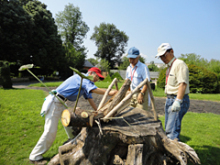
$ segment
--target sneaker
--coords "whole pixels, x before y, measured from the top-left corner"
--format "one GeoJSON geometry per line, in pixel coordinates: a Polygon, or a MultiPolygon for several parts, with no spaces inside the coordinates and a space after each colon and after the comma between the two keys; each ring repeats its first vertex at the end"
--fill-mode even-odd
{"type": "Polygon", "coordinates": [[[31,160],[29,159],[31,164],[40,165],[46,165],[47,161],[48,160],[43,159],[39,160],[31,160]]]}

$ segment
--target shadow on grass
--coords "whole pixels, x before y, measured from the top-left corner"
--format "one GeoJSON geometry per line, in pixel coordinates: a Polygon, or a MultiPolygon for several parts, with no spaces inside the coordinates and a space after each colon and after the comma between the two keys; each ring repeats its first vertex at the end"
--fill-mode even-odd
{"type": "MultiPolygon", "coordinates": [[[[218,148],[206,145],[200,146],[192,145],[189,147],[192,147],[195,151],[200,159],[202,165],[220,165],[220,162],[218,156],[219,158],[220,149],[218,148]]],[[[192,139],[189,137],[180,135],[180,141],[186,143],[192,139]]],[[[193,163],[189,162],[188,165],[193,165],[193,163]]]]}

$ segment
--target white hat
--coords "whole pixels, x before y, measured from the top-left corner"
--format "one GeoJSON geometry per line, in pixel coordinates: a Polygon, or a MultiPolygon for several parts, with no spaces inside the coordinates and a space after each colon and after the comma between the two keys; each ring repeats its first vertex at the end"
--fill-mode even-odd
{"type": "Polygon", "coordinates": [[[162,43],[158,48],[157,50],[158,52],[156,56],[155,57],[155,58],[158,57],[162,56],[167,50],[172,49],[171,45],[168,43],[162,43]]]}

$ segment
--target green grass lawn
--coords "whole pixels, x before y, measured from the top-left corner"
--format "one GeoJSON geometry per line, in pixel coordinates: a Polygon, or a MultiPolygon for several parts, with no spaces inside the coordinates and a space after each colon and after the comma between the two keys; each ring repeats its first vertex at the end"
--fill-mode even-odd
{"type": "MultiPolygon", "coordinates": [[[[0,89],[0,111],[1,115],[0,128],[0,164],[9,164],[22,165],[29,164],[29,155],[32,150],[40,137],[43,131],[44,127],[44,118],[40,117],[40,112],[43,101],[46,95],[46,93],[40,90],[20,89],[16,89],[6,90],[0,89]]],[[[187,113],[183,119],[182,126],[182,130],[180,139],[189,145],[194,148],[201,160],[201,163],[205,165],[220,165],[218,155],[220,152],[220,115],[211,114],[207,114],[187,113]]],[[[57,134],[56,139],[53,144],[49,151],[44,155],[48,160],[58,153],[58,148],[63,142],[67,140],[67,136],[60,121],[57,134]]],[[[159,119],[164,123],[164,116],[159,119]]]]}

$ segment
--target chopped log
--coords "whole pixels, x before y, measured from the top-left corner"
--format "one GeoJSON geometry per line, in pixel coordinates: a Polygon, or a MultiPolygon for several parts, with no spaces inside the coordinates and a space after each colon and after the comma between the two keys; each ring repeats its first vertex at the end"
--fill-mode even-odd
{"type": "Polygon", "coordinates": [[[66,109],[62,112],[61,119],[62,124],[66,127],[70,126],[77,127],[92,127],[94,123],[94,120],[100,118],[104,116],[102,113],[97,114],[99,113],[97,111],[89,110],[84,110],[77,107],[75,111],[75,113],[73,113],[73,108],[70,108],[66,109]]]}

